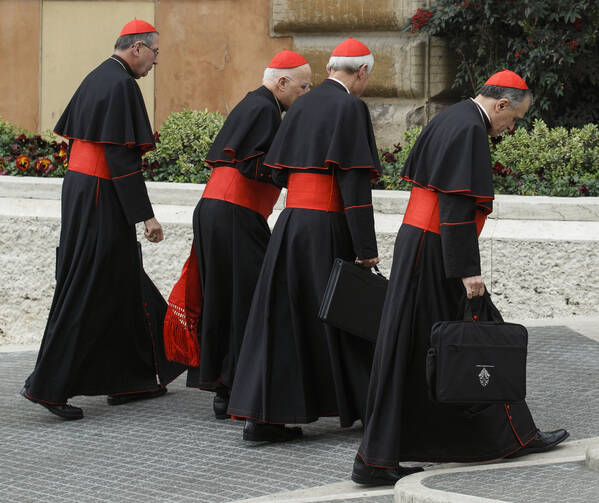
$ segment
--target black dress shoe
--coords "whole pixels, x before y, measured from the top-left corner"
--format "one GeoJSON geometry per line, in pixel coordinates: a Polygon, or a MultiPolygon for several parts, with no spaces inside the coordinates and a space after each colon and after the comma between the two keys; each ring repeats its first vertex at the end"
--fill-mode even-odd
{"type": "Polygon", "coordinates": [[[220,390],[215,393],[213,403],[213,407],[215,418],[220,420],[224,419],[228,419],[230,417],[227,413],[227,411],[229,400],[229,390],[220,390]]]}
{"type": "Polygon", "coordinates": [[[397,469],[393,468],[386,468],[369,466],[364,463],[359,455],[356,456],[351,477],[352,481],[362,485],[372,486],[387,485],[395,485],[397,481],[406,476],[415,473],[423,471],[422,467],[407,468],[399,466],[397,469]]]}
{"type": "Polygon", "coordinates": [[[505,457],[507,458],[515,458],[530,454],[548,451],[569,437],[569,433],[564,429],[560,429],[549,432],[538,431],[533,440],[528,443],[528,444],[517,451],[505,457]]]}
{"type": "Polygon", "coordinates": [[[243,439],[249,441],[272,442],[283,442],[293,440],[302,437],[302,430],[298,427],[293,427],[291,428],[276,424],[261,423],[246,419],[243,432],[243,439]]]}
{"type": "Polygon", "coordinates": [[[20,393],[22,396],[34,403],[41,405],[54,414],[64,419],[69,420],[77,420],[83,418],[83,411],[81,408],[69,405],[67,403],[61,404],[51,404],[41,401],[35,399],[27,395],[25,389],[22,389],[20,393]]]}
{"type": "Polygon", "coordinates": [[[154,391],[134,393],[118,395],[109,395],[107,398],[107,403],[110,405],[119,405],[127,403],[134,401],[141,400],[156,398],[162,396],[167,393],[167,387],[161,387],[154,391]]]}

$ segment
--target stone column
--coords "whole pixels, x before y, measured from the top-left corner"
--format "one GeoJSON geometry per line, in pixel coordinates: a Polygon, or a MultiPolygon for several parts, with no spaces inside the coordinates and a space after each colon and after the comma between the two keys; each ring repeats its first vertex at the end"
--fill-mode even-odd
{"type": "Polygon", "coordinates": [[[454,59],[440,40],[416,35],[404,30],[416,10],[430,3],[423,0],[271,0],[271,31],[273,36],[293,36],[295,49],[308,59],[313,69],[313,80],[316,85],[326,77],[325,65],[332,50],[341,41],[351,35],[365,43],[375,55],[375,66],[364,99],[369,104],[379,147],[388,147],[399,141],[407,128],[424,123],[453,98],[450,88],[455,72],[454,59]]]}

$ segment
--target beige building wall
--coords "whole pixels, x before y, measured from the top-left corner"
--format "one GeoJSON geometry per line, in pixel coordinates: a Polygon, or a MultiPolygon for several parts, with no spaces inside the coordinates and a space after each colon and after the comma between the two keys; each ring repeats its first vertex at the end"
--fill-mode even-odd
{"type": "Polygon", "coordinates": [[[31,130],[37,130],[39,126],[39,67],[40,33],[39,29],[40,15],[40,0],[0,0],[0,116],[5,120],[31,130]]]}
{"type": "MultiPolygon", "coordinates": [[[[123,26],[135,17],[154,23],[155,1],[81,1],[46,0],[42,2],[41,89],[41,118],[40,129],[44,131],[53,128],[70,99],[84,77],[92,70],[113,53],[115,42],[123,26]]],[[[137,81],[142,91],[150,120],[153,124],[154,112],[154,70],[137,81]]]]}
{"type": "Polygon", "coordinates": [[[187,108],[226,112],[230,111],[245,94],[261,85],[263,71],[274,54],[284,49],[291,49],[294,41],[288,37],[274,38],[270,37],[270,0],[208,0],[196,1],[162,0],[156,6],[156,18],[157,28],[161,33],[161,55],[156,75],[156,123],[161,124],[169,113],[187,108]]]}

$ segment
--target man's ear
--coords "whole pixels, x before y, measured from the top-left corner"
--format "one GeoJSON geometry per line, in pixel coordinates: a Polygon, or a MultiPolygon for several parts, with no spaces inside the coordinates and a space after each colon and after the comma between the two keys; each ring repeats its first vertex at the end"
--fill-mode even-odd
{"type": "Polygon", "coordinates": [[[495,107],[496,111],[498,112],[506,109],[509,108],[510,102],[507,98],[501,98],[496,102],[495,107]]]}
{"type": "Polygon", "coordinates": [[[286,77],[282,76],[277,80],[277,88],[278,88],[282,91],[284,91],[287,85],[287,83],[288,79],[286,77]]]}

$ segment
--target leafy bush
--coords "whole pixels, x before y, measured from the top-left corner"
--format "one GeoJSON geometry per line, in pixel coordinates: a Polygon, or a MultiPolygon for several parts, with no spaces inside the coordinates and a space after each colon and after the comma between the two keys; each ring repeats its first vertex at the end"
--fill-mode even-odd
{"type": "MultiPolygon", "coordinates": [[[[522,127],[512,132],[506,132],[502,137],[490,139],[491,155],[496,193],[528,195],[572,196],[599,196],[599,127],[594,124],[588,124],[582,128],[567,129],[562,127],[550,128],[541,120],[536,120],[530,132],[522,127]]],[[[409,190],[411,186],[400,178],[401,169],[421,129],[413,128],[404,134],[404,147],[397,144],[393,151],[381,150],[381,160],[385,170],[382,178],[386,189],[409,190]]]]}
{"type": "Polygon", "coordinates": [[[400,178],[400,174],[404,164],[408,157],[409,153],[421,131],[423,127],[416,127],[406,131],[404,135],[404,146],[399,142],[393,146],[393,149],[382,149],[379,151],[381,164],[383,168],[383,173],[380,184],[377,188],[384,188],[390,190],[410,190],[412,184],[400,178]]]}
{"type": "Polygon", "coordinates": [[[0,175],[59,177],[64,176],[66,169],[67,145],[64,141],[58,142],[51,133],[40,136],[13,125],[0,118],[0,175]]]}
{"type": "Polygon", "coordinates": [[[530,195],[574,196],[599,196],[599,127],[594,124],[588,124],[582,128],[567,129],[562,127],[550,129],[542,120],[537,120],[530,131],[520,127],[512,134],[505,134],[499,143],[494,145],[493,154],[495,187],[497,192],[504,193],[530,195]]]}
{"type": "Polygon", "coordinates": [[[424,32],[444,39],[457,56],[457,72],[453,86],[465,97],[475,94],[489,76],[495,72],[507,68],[521,75],[534,93],[535,101],[524,122],[528,128],[536,119],[542,119],[550,126],[580,127],[591,122],[599,122],[599,2],[592,0],[437,0],[432,10],[417,9],[408,28],[413,32],[424,32]]]}
{"type": "Polygon", "coordinates": [[[157,141],[156,150],[149,152],[143,159],[143,171],[146,179],[157,181],[204,183],[209,179],[210,169],[205,165],[204,161],[210,147],[224,122],[223,116],[218,112],[183,110],[185,111],[170,114],[160,129],[160,134],[156,134],[157,141]]]}

